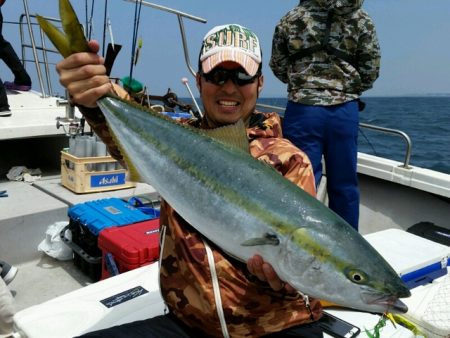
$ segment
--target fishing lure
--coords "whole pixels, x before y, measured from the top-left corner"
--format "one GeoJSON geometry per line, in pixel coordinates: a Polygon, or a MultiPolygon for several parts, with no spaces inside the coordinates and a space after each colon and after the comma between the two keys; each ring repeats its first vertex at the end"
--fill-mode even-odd
{"type": "Polygon", "coordinates": [[[388,317],[386,313],[384,313],[380,318],[379,320],[372,330],[369,330],[365,329],[365,331],[366,335],[370,338],[380,338],[380,330],[387,325],[386,324],[388,317]]]}
{"type": "Polygon", "coordinates": [[[137,63],[140,55],[141,47],[142,49],[143,42],[142,38],[139,38],[138,43],[138,45],[135,53],[134,64],[135,66],[137,63]]]}
{"type": "Polygon", "coordinates": [[[386,311],[380,318],[378,322],[372,330],[365,330],[365,332],[369,338],[380,338],[380,332],[382,328],[386,326],[387,320],[388,320],[392,323],[395,328],[397,323],[398,324],[408,329],[414,333],[418,337],[425,337],[423,333],[421,332],[419,328],[402,316],[397,314],[387,313],[386,311]],[[373,331],[373,333],[370,332],[373,331]]]}

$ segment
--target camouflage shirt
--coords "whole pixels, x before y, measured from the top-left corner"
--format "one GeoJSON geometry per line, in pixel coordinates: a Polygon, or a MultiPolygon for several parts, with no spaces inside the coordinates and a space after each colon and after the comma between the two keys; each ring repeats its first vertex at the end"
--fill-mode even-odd
{"type": "Polygon", "coordinates": [[[379,75],[380,61],[380,49],[373,22],[365,10],[361,8],[363,0],[304,0],[285,15],[276,26],[273,38],[272,51],[270,66],[275,76],[283,82],[288,84],[288,100],[309,105],[335,105],[357,99],[365,90],[370,89],[379,75]],[[324,38],[326,34],[328,19],[330,22],[328,39],[324,38]]]}
{"type": "MultiPolygon", "coordinates": [[[[160,278],[162,295],[171,311],[188,326],[214,337],[222,336],[221,328],[215,302],[210,270],[204,243],[205,239],[164,201],[161,208],[161,225],[166,227],[162,255],[160,278]]],[[[303,300],[299,295],[273,291],[268,284],[249,273],[245,263],[238,262],[224,253],[213,244],[208,242],[212,250],[219,283],[223,309],[228,330],[232,337],[257,337],[311,321],[321,317],[321,306],[318,300],[311,300],[311,312],[307,309],[303,300]]],[[[286,139],[281,138],[280,118],[276,113],[270,114],[254,114],[250,121],[250,126],[247,131],[250,143],[250,149],[252,156],[273,166],[276,170],[311,194],[315,195],[314,177],[309,159],[286,139]]]]}

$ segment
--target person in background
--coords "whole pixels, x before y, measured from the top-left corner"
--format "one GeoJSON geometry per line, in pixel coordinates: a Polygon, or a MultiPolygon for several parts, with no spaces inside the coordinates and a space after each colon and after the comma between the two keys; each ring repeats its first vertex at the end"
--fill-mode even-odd
{"type": "Polygon", "coordinates": [[[4,39],[2,32],[3,24],[3,17],[1,9],[6,0],[0,0],[0,57],[14,74],[14,82],[7,82],[4,83],[0,77],[0,116],[10,116],[11,113],[5,88],[11,90],[27,91],[31,89],[31,79],[10,43],[4,39]]]}
{"type": "Polygon", "coordinates": [[[14,279],[16,275],[18,270],[16,267],[12,266],[5,262],[0,260],[0,337],[10,337],[13,332],[13,317],[15,313],[14,299],[10,291],[7,286],[14,279]]]}
{"type": "Polygon", "coordinates": [[[366,11],[361,8],[363,0],[302,0],[298,5],[281,18],[275,29],[272,45],[272,53],[269,65],[277,78],[287,85],[288,101],[282,125],[284,136],[306,152],[312,163],[317,187],[323,174],[322,155],[325,161],[329,207],[358,230],[359,212],[359,192],[357,176],[357,144],[359,113],[365,106],[359,99],[362,93],[371,88],[379,74],[380,62],[380,50],[374,24],[366,11]]]}
{"type": "MultiPolygon", "coordinates": [[[[162,201],[160,218],[162,241],[160,284],[162,295],[169,310],[169,314],[138,322],[134,322],[86,334],[82,337],[245,337],[271,336],[322,337],[321,330],[311,324],[321,317],[322,309],[319,300],[305,298],[279,279],[272,267],[257,254],[245,264],[234,259],[213,244],[209,244],[217,273],[223,307],[216,307],[212,276],[208,259],[206,240],[167,203],[162,201]],[[225,323],[219,320],[222,315],[225,323]]],[[[196,81],[205,110],[203,119],[183,122],[201,128],[213,128],[235,123],[242,118],[246,126],[251,155],[273,166],[277,171],[312,195],[315,195],[315,185],[311,165],[307,156],[290,142],[282,137],[279,116],[275,113],[260,113],[255,110],[256,101],[263,86],[261,51],[258,37],[251,30],[236,24],[229,24],[212,28],[203,39],[196,81]]],[[[120,153],[112,140],[96,102],[101,97],[111,92],[112,86],[103,66],[103,59],[96,54],[99,48],[97,41],[89,41],[92,53],[78,53],[68,57],[57,65],[61,84],[67,88],[73,101],[84,115],[87,121],[108,146],[111,154],[121,162],[120,153]]]]}

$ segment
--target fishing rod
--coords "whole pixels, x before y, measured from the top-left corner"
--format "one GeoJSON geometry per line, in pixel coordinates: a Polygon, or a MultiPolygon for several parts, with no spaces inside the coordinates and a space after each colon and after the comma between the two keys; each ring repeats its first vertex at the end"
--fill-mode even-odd
{"type": "Polygon", "coordinates": [[[178,19],[183,48],[185,59],[186,64],[191,74],[195,77],[196,72],[192,66],[190,62],[189,53],[187,46],[186,36],[184,28],[183,19],[184,18],[188,19],[202,23],[206,23],[207,21],[206,19],[183,12],[167,7],[141,0],[123,0],[131,3],[136,3],[138,2],[143,5],[149,7],[176,15],[178,19]]]}
{"type": "Polygon", "coordinates": [[[103,58],[105,55],[105,45],[106,37],[107,19],[108,1],[109,0],[105,0],[104,12],[103,29],[102,54],[103,58]]]}
{"type": "Polygon", "coordinates": [[[86,30],[88,26],[88,0],[85,0],[85,32],[86,36],[88,35],[86,34],[87,32],[86,30]]]}
{"type": "Polygon", "coordinates": [[[193,116],[198,119],[201,119],[203,116],[202,112],[191,90],[189,85],[188,84],[188,79],[185,77],[184,76],[181,80],[182,82],[186,87],[197,109],[197,112],[192,111],[193,116]]]}
{"type": "Polygon", "coordinates": [[[95,3],[95,0],[92,0],[91,3],[91,10],[89,18],[86,23],[87,37],[88,40],[91,40],[92,36],[93,28],[93,19],[95,3]]]}
{"type": "Polygon", "coordinates": [[[133,35],[132,42],[131,55],[130,72],[129,76],[130,82],[130,84],[133,78],[133,71],[135,64],[136,53],[137,53],[136,47],[138,32],[140,21],[141,12],[142,4],[142,0],[137,0],[135,3],[135,13],[134,20],[133,35]]]}
{"type": "MultiPolygon", "coordinates": [[[[173,14],[174,14],[178,17],[180,31],[185,59],[186,64],[191,74],[195,76],[196,72],[192,66],[189,57],[189,53],[187,44],[186,35],[183,22],[183,18],[189,19],[195,21],[203,23],[207,23],[207,20],[184,12],[167,7],[141,0],[123,0],[135,4],[136,9],[139,3],[139,11],[142,5],[173,14]]],[[[187,79],[183,77],[182,82],[187,88],[189,93],[192,98],[198,112],[192,111],[192,114],[197,118],[201,118],[202,114],[201,110],[198,105],[193,94],[189,87],[187,83],[187,79]]],[[[136,32],[137,28],[135,28],[133,43],[133,51],[135,50],[136,36],[136,32]]],[[[131,84],[132,78],[132,71],[129,77],[131,84]]],[[[183,111],[182,105],[178,105],[183,111]]],[[[137,21],[136,14],[135,15],[135,22],[137,21]]]]}

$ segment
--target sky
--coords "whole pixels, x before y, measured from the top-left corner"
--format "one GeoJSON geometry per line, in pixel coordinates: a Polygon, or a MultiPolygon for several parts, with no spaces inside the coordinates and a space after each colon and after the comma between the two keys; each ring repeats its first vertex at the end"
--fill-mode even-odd
{"type": "MultiPolygon", "coordinates": [[[[363,7],[371,16],[375,24],[382,54],[380,76],[372,88],[363,95],[370,96],[396,96],[411,95],[450,94],[450,0],[366,0],[363,7]]],[[[251,29],[260,37],[263,52],[263,70],[265,81],[261,97],[286,97],[286,86],[274,77],[268,65],[271,52],[272,35],[277,22],[285,13],[298,4],[298,0],[228,0],[224,1],[206,0],[154,0],[153,3],[178,10],[207,20],[206,24],[187,19],[183,20],[188,42],[189,57],[195,70],[197,66],[197,58],[203,36],[213,26],[228,23],[238,23],[251,29]]],[[[180,79],[186,77],[191,90],[198,96],[193,75],[188,71],[183,53],[177,16],[144,6],[141,10],[141,17],[137,37],[142,38],[143,44],[138,62],[133,71],[133,76],[145,85],[151,95],[164,95],[169,88],[180,97],[189,97],[189,92],[180,79]]],[[[129,75],[131,61],[135,8],[135,4],[122,0],[94,0],[94,19],[93,38],[102,41],[104,8],[108,3],[108,16],[111,20],[114,43],[122,45],[122,49],[117,57],[111,76],[119,78],[129,75]]],[[[28,0],[29,12],[58,18],[58,0],[28,0]]],[[[8,0],[2,8],[4,21],[18,21],[20,16],[24,11],[22,0],[8,0]]],[[[21,55],[18,25],[4,23],[3,36],[12,43],[19,55],[21,55]]],[[[85,0],[71,0],[81,22],[85,22],[85,0]]],[[[11,80],[12,75],[4,65],[0,63],[0,73],[3,81],[11,80]]],[[[39,90],[34,70],[35,65],[27,62],[27,68],[32,76],[35,89],[39,90]]],[[[55,54],[51,59],[56,62],[61,58],[55,54]]],[[[26,59],[31,58],[31,52],[27,51],[26,59]]],[[[88,0],[89,10],[93,0],[88,0]]],[[[109,33],[105,42],[110,42],[109,33]]],[[[55,87],[63,94],[55,82],[55,87]]]]}

